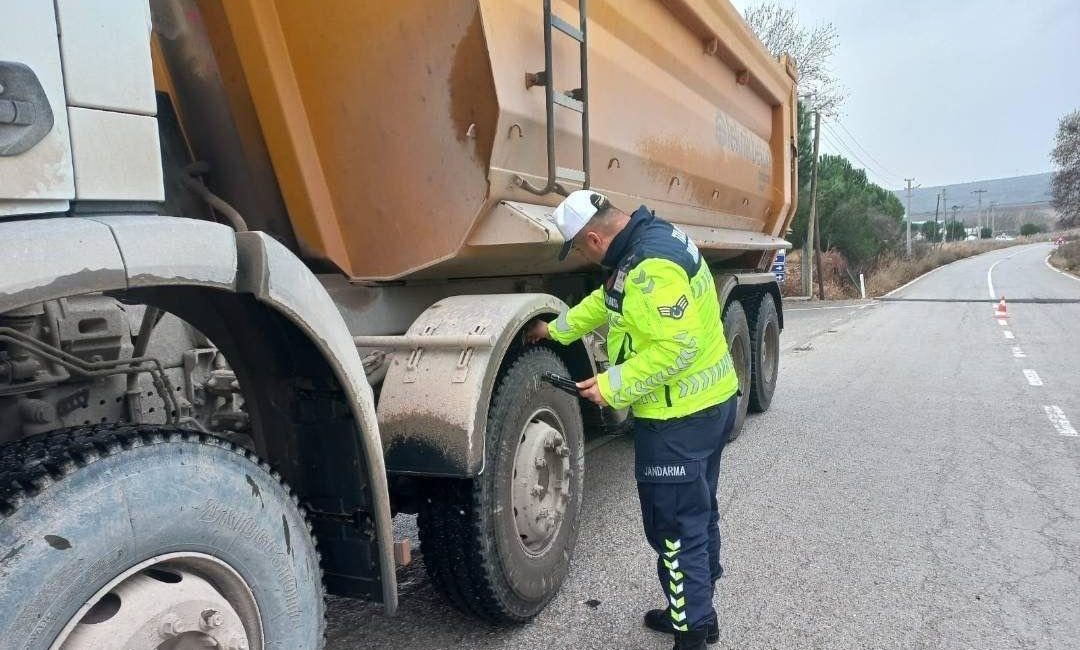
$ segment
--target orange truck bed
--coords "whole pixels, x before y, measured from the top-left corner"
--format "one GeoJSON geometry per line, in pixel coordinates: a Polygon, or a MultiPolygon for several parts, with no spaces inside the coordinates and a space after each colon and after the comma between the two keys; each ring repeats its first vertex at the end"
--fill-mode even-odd
{"type": "MultiPolygon", "coordinates": [[[[353,279],[382,280],[422,277],[471,277],[558,271],[553,254],[561,240],[548,215],[559,194],[536,196],[520,188],[521,180],[542,186],[547,178],[545,88],[525,85],[526,74],[544,70],[542,0],[369,0],[361,4],[345,0],[228,0],[215,11],[226,23],[224,46],[239,62],[296,236],[305,255],[331,263],[353,279]]],[[[796,77],[793,61],[773,58],[753,36],[735,9],[724,0],[589,0],[587,13],[591,186],[628,210],[643,202],[686,229],[713,262],[780,248],[795,206],[796,77]]],[[[556,164],[580,170],[583,146],[579,114],[555,107],[556,164]]],[[[572,38],[555,33],[551,58],[557,92],[580,86],[579,46],[572,38]]],[[[579,22],[577,1],[553,0],[553,12],[575,27],[579,22]]]]}

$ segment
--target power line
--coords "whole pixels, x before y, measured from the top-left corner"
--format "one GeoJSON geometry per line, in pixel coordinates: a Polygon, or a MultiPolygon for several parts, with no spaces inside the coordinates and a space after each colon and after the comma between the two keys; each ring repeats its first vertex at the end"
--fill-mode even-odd
{"type": "Polygon", "coordinates": [[[836,148],[845,152],[857,161],[867,170],[872,172],[877,176],[887,181],[890,185],[897,186],[904,185],[895,177],[878,166],[868,162],[850,145],[839,135],[835,132],[831,130],[826,130],[826,140],[836,148]]]}
{"type": "Polygon", "coordinates": [[[850,137],[851,141],[873,161],[884,171],[888,172],[890,176],[897,176],[894,172],[882,163],[867,150],[843,124],[837,120],[835,123],[850,137]]]}
{"type": "Polygon", "coordinates": [[[836,149],[846,153],[855,159],[866,171],[871,172],[876,176],[887,182],[888,185],[897,186],[903,186],[896,179],[869,164],[857,154],[841,140],[839,144],[829,137],[827,133],[823,132],[822,135],[825,140],[836,149]]]}
{"type": "Polygon", "coordinates": [[[899,181],[897,176],[886,170],[880,163],[874,164],[869,163],[861,156],[854,149],[839,133],[833,130],[826,124],[827,133],[832,137],[828,141],[835,146],[841,147],[859,162],[867,169],[872,171],[878,176],[888,181],[891,186],[899,187],[904,184],[899,181]]]}

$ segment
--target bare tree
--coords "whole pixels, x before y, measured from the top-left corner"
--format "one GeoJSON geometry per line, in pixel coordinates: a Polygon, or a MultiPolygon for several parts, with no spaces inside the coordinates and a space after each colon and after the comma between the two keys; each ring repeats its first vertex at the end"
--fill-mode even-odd
{"type": "Polygon", "coordinates": [[[768,50],[776,56],[786,53],[795,58],[799,74],[799,97],[809,110],[817,110],[826,116],[835,116],[843,103],[846,91],[838,82],[829,66],[829,62],[837,47],[839,39],[833,23],[821,23],[808,29],[801,26],[793,8],[782,7],[776,2],[768,1],[746,8],[744,18],[748,24],[768,50]]]}
{"type": "Polygon", "coordinates": [[[1061,118],[1055,140],[1055,146],[1051,153],[1051,159],[1059,169],[1054,174],[1051,181],[1052,204],[1060,216],[1060,226],[1067,228],[1080,226],[1080,109],[1061,118]]]}

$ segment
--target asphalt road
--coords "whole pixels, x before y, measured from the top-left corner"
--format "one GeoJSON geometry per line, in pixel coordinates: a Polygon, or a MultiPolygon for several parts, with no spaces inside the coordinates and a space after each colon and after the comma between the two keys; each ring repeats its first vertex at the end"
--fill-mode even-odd
{"type": "MultiPolygon", "coordinates": [[[[1046,268],[1047,244],[997,251],[941,268],[884,300],[825,313],[793,312],[782,343],[781,381],[771,411],[748,419],[743,435],[725,453],[720,492],[726,573],[716,600],[722,631],[719,648],[1080,648],[1080,435],[1080,282],[1046,268]],[[990,293],[1008,299],[1006,326],[994,318],[990,293]]],[[[532,624],[506,629],[489,628],[454,611],[431,589],[418,562],[402,572],[401,615],[385,619],[374,606],[341,599],[331,602],[328,648],[670,648],[670,640],[641,627],[640,613],[663,602],[653,574],[651,553],[643,538],[632,476],[632,441],[618,438],[588,453],[582,530],[570,576],[555,601],[532,624]]]]}

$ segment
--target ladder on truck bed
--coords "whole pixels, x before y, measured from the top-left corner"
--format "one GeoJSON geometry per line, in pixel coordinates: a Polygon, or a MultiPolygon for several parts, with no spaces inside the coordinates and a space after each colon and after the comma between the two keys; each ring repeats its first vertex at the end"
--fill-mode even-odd
{"type": "Polygon", "coordinates": [[[580,183],[584,189],[590,188],[589,122],[587,32],[587,0],[578,0],[579,16],[579,27],[575,27],[552,12],[550,0],[543,0],[543,17],[545,69],[539,72],[526,73],[526,88],[545,86],[546,107],[547,182],[543,187],[536,187],[520,176],[516,179],[520,187],[534,194],[543,195],[554,191],[564,195],[569,194],[558,181],[562,180],[580,183]],[[556,132],[554,113],[556,106],[577,112],[581,117],[582,149],[582,170],[556,166],[555,142],[556,132]],[[557,30],[578,42],[580,55],[580,75],[581,87],[564,92],[555,90],[552,57],[552,29],[557,30]]]}

